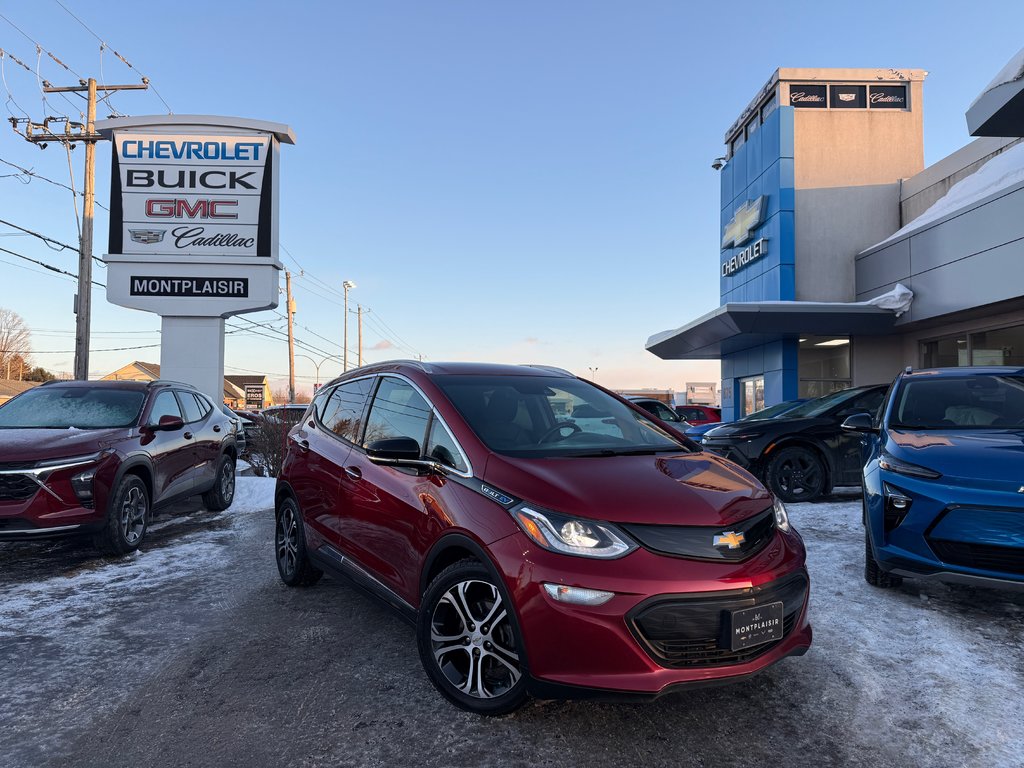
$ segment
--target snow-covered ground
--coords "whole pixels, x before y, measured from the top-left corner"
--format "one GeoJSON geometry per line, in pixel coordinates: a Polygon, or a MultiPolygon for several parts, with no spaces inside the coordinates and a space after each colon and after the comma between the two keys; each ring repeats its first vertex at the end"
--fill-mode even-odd
{"type": "MultiPolygon", "coordinates": [[[[1024,761],[1024,595],[958,586],[923,585],[908,580],[900,590],[877,590],[863,582],[860,498],[853,495],[789,507],[791,518],[806,540],[812,587],[811,600],[814,646],[805,657],[788,660],[744,684],[666,698],[642,708],[587,703],[538,703],[499,721],[457,720],[465,738],[489,744],[499,732],[526,751],[537,740],[533,765],[545,762],[540,744],[551,737],[580,750],[570,735],[580,730],[614,745],[633,733],[652,749],[652,761],[696,747],[712,749],[688,729],[705,716],[704,729],[723,720],[751,746],[753,756],[775,754],[780,765],[870,765],[1019,767],[1024,761]]],[[[420,708],[383,690],[361,706],[383,708],[362,718],[401,716],[436,729],[454,713],[432,693],[420,673],[403,624],[374,609],[345,587],[330,584],[302,594],[281,592],[273,562],[272,478],[238,477],[236,500],[226,513],[191,512],[158,518],[143,552],[118,560],[97,559],[85,545],[67,543],[0,545],[0,753],[13,765],[39,765],[59,758],[67,744],[105,722],[118,721],[146,689],[169,677],[190,650],[224,646],[224,625],[247,626],[255,611],[314,610],[325,637],[346,631],[354,614],[380,622],[401,661],[403,686],[408,686],[420,708]]],[[[347,638],[346,654],[325,650],[343,681],[349,662],[374,679],[373,651],[385,638],[360,632],[347,638]]],[[[254,698],[276,701],[288,690],[250,691],[254,698]]],[[[612,764],[613,752],[594,754],[595,766],[612,764]]],[[[314,747],[328,754],[339,734],[314,747]]],[[[281,686],[291,662],[278,660],[281,686]]],[[[226,706],[215,688],[210,707],[226,706]]],[[[245,666],[261,664],[258,654],[244,660],[245,666]]],[[[315,643],[302,653],[320,653],[315,643]]],[[[307,619],[285,615],[285,623],[307,619]]]]}

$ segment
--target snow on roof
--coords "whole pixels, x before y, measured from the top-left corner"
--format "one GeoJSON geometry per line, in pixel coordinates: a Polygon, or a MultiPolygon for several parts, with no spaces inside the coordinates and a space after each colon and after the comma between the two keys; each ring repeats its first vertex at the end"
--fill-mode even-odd
{"type": "Polygon", "coordinates": [[[1024,75],[1024,49],[1022,49],[999,71],[993,79],[974,100],[970,106],[972,108],[978,103],[985,94],[997,87],[1021,79],[1024,75]]]}
{"type": "Polygon", "coordinates": [[[889,237],[864,251],[868,251],[922,229],[948,215],[967,208],[1000,191],[1024,183],[1024,141],[993,157],[976,171],[951,187],[948,192],[918,217],[889,237]]]}

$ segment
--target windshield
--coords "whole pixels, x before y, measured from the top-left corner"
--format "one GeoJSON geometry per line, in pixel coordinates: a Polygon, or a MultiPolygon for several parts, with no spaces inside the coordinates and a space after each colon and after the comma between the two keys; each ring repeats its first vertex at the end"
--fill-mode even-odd
{"type": "Polygon", "coordinates": [[[750,414],[738,420],[741,421],[754,421],[774,418],[776,416],[786,413],[795,408],[797,404],[792,401],[786,401],[763,409],[750,414]]]}
{"type": "Polygon", "coordinates": [[[896,399],[890,422],[891,427],[912,429],[999,428],[1024,426],[1024,377],[981,374],[952,377],[920,378],[904,379],[896,399]]]}
{"type": "Polygon", "coordinates": [[[137,420],[146,395],[142,391],[101,387],[82,387],[48,386],[28,390],[0,407],[0,428],[66,428],[95,429],[133,426],[137,420]]]}
{"type": "Polygon", "coordinates": [[[577,379],[540,376],[439,376],[434,379],[473,430],[491,450],[505,455],[528,458],[606,456],[692,450],[691,446],[670,435],[643,415],[592,385],[577,379]]]}
{"type": "Polygon", "coordinates": [[[792,418],[813,418],[821,415],[834,407],[863,394],[865,390],[861,389],[848,389],[837,391],[816,399],[808,401],[787,412],[786,416],[792,418]]]}

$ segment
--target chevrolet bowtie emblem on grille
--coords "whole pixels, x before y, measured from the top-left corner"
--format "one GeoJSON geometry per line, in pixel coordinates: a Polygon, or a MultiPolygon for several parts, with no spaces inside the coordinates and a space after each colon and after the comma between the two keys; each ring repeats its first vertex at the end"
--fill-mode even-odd
{"type": "Polygon", "coordinates": [[[1019,487],[1018,492],[1019,493],[1024,493],[1024,485],[1023,485],[1019,487]]]}
{"type": "Polygon", "coordinates": [[[162,241],[165,234],[165,230],[129,230],[131,240],[138,243],[147,244],[154,244],[162,241]]]}
{"type": "Polygon", "coordinates": [[[745,541],[745,533],[731,531],[724,533],[715,535],[713,541],[713,547],[719,547],[726,546],[731,550],[738,549],[745,541]]]}
{"type": "Polygon", "coordinates": [[[762,222],[765,199],[763,195],[754,200],[749,200],[736,210],[732,219],[725,227],[722,243],[722,248],[733,246],[739,246],[746,242],[753,236],[753,232],[762,222]]]}

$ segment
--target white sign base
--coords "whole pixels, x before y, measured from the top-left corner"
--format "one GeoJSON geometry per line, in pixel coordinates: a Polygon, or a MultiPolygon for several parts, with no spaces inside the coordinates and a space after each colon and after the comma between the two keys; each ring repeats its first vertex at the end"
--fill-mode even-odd
{"type": "Polygon", "coordinates": [[[220,317],[190,317],[162,316],[161,329],[160,378],[191,384],[208,396],[218,405],[224,401],[224,319],[220,317]]]}

